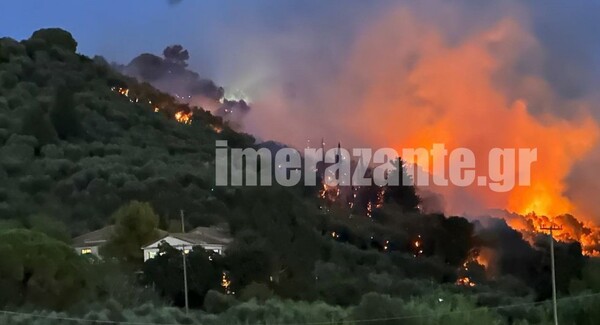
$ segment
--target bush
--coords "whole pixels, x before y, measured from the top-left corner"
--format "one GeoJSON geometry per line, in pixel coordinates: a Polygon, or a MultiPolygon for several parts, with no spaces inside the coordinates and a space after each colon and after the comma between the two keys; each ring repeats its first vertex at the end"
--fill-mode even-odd
{"type": "Polygon", "coordinates": [[[15,74],[8,71],[1,71],[0,74],[0,87],[6,89],[10,89],[14,88],[17,84],[19,80],[17,76],[15,74]]]}
{"type": "Polygon", "coordinates": [[[60,159],[64,157],[64,153],[63,149],[53,144],[49,144],[42,147],[41,152],[43,157],[47,158],[56,159],[60,159]]]}
{"type": "Polygon", "coordinates": [[[259,301],[265,301],[273,297],[273,292],[266,284],[260,283],[252,283],[245,287],[244,287],[240,293],[240,299],[244,301],[249,301],[247,300],[255,299],[259,301]]]}
{"type": "Polygon", "coordinates": [[[76,302],[87,293],[86,266],[85,261],[77,255],[73,249],[64,243],[51,238],[41,233],[22,229],[0,231],[0,278],[0,306],[31,304],[37,306],[54,309],[66,308],[76,302]]]}
{"type": "Polygon", "coordinates": [[[67,50],[73,52],[75,52],[77,48],[77,43],[70,33],[64,30],[57,28],[49,28],[47,29],[41,29],[33,33],[31,37],[32,40],[41,40],[45,42],[48,46],[56,46],[67,50]]]}
{"type": "Polygon", "coordinates": [[[204,301],[204,308],[207,312],[214,313],[221,313],[233,306],[237,303],[234,297],[229,295],[226,295],[214,290],[209,290],[206,295],[204,301]]]}

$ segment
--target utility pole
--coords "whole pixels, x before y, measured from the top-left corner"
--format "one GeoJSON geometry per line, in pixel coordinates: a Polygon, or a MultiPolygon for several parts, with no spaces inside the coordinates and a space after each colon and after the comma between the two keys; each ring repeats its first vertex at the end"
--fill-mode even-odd
{"type": "MultiPolygon", "coordinates": [[[[189,312],[188,288],[187,273],[186,256],[185,249],[185,245],[183,245],[181,250],[182,254],[183,262],[183,267],[184,287],[185,309],[186,314],[190,313],[189,312]]],[[[182,233],[185,233],[184,217],[184,213],[183,208],[181,211],[180,209],[181,223],[182,233]]]]}
{"type": "Polygon", "coordinates": [[[557,301],[556,285],[555,268],[554,244],[553,233],[554,230],[562,230],[562,227],[552,225],[549,227],[541,227],[541,230],[549,230],[550,238],[551,267],[552,285],[553,303],[553,307],[554,325],[558,325],[557,301]]]}
{"type": "Polygon", "coordinates": [[[189,313],[189,309],[188,292],[187,272],[186,260],[185,247],[183,247],[182,252],[183,262],[183,266],[184,286],[185,305],[185,309],[186,315],[189,313]]]}
{"type": "Polygon", "coordinates": [[[182,208],[180,211],[181,223],[181,227],[182,233],[185,233],[184,215],[184,212],[182,208]]]}

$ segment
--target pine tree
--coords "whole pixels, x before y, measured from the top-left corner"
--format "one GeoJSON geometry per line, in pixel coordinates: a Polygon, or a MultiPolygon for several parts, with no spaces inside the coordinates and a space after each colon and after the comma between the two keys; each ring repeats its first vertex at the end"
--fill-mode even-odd
{"type": "Polygon", "coordinates": [[[416,188],[413,183],[412,177],[407,172],[404,163],[400,158],[395,163],[396,168],[389,177],[394,178],[398,177],[401,183],[397,186],[388,186],[385,193],[385,200],[388,202],[394,202],[401,206],[408,211],[412,211],[416,210],[421,201],[420,197],[416,194],[416,188]]]}

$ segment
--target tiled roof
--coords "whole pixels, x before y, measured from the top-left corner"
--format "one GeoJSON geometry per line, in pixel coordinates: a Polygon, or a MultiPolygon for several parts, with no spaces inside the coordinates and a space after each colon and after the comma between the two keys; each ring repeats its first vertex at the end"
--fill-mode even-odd
{"type": "MultiPolygon", "coordinates": [[[[115,228],[114,224],[100,229],[87,233],[81,235],[77,237],[72,240],[72,246],[77,247],[93,247],[100,246],[106,243],[111,237],[114,234],[115,228]]],[[[169,234],[165,231],[158,229],[158,233],[159,237],[163,237],[169,234]]]]}
{"type": "MultiPolygon", "coordinates": [[[[189,243],[193,245],[228,245],[232,240],[228,230],[227,229],[212,227],[198,227],[191,231],[186,233],[173,233],[165,234],[159,241],[163,240],[166,237],[171,237],[176,238],[189,243]]],[[[156,241],[145,246],[145,247],[154,245],[157,241],[156,241]]]]}
{"type": "Polygon", "coordinates": [[[90,247],[99,246],[103,244],[111,237],[114,232],[114,227],[115,226],[111,225],[79,236],[73,239],[72,245],[76,247],[90,247]]]}

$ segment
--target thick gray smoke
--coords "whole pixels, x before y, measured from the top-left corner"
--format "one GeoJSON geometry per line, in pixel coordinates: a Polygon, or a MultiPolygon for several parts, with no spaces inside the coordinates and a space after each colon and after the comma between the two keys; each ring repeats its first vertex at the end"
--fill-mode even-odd
{"type": "MultiPolygon", "coordinates": [[[[481,60],[474,65],[492,72],[483,79],[491,87],[473,90],[472,99],[461,102],[477,108],[479,98],[499,98],[498,108],[517,104],[525,108],[541,131],[553,119],[552,123],[568,125],[567,129],[577,129],[582,114],[600,118],[599,98],[592,93],[599,77],[600,47],[593,32],[599,29],[598,3],[589,2],[564,5],[516,1],[455,1],[451,4],[441,1],[327,1],[287,2],[259,0],[231,4],[215,1],[198,2],[184,1],[162,14],[161,21],[179,22],[165,25],[166,32],[153,41],[162,45],[173,42],[185,44],[190,53],[189,68],[223,86],[225,98],[246,99],[253,108],[242,120],[243,129],[265,139],[273,139],[303,148],[310,138],[314,144],[323,137],[332,142],[340,141],[349,146],[395,146],[425,129],[422,124],[414,122],[415,114],[408,109],[401,115],[374,98],[392,98],[399,92],[414,105],[427,106],[427,99],[442,117],[449,103],[432,101],[426,94],[414,92],[420,85],[416,77],[423,69],[418,63],[426,58],[433,64],[435,55],[446,56],[460,50],[489,53],[491,67],[481,60]],[[415,132],[393,133],[411,123],[416,126],[415,132]],[[492,97],[486,97],[481,91],[493,89],[492,97]]],[[[553,191],[567,195],[577,212],[593,219],[600,215],[600,208],[594,194],[600,187],[600,176],[595,169],[600,161],[600,147],[594,142],[592,149],[568,149],[580,142],[593,140],[575,134],[563,150],[573,157],[567,166],[543,160],[539,164],[557,167],[556,182],[565,185],[553,191]]],[[[487,202],[472,193],[444,193],[444,207],[466,201],[468,206],[504,208],[502,200],[487,202]]],[[[497,130],[501,133],[516,127],[506,118],[507,130],[497,130]]],[[[436,210],[441,206],[439,199],[432,199],[436,210]]],[[[453,211],[462,211],[466,206],[454,206],[453,211]]],[[[446,80],[446,85],[455,85],[457,80],[446,80]]],[[[469,94],[465,87],[460,94],[469,94]]],[[[477,126],[476,119],[469,120],[477,126]]]]}

